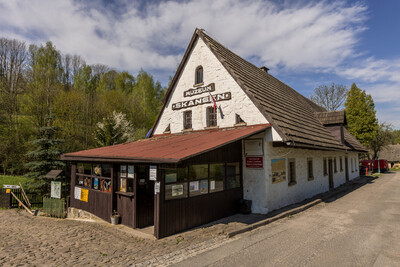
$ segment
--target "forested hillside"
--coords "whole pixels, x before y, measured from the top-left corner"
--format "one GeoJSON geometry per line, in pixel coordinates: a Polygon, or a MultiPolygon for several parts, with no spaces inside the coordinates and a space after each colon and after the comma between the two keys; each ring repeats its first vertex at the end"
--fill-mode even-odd
{"type": "Polygon", "coordinates": [[[57,139],[65,140],[58,147],[63,153],[91,148],[101,145],[96,138],[99,126],[114,115],[127,121],[129,131],[130,140],[143,138],[152,126],[160,109],[163,96],[166,89],[148,73],[141,71],[136,77],[125,71],[119,72],[108,66],[98,64],[89,66],[79,55],[62,54],[50,41],[41,46],[33,45],[28,46],[22,41],[0,38],[0,171],[5,174],[22,174],[26,172],[25,164],[28,160],[26,154],[34,149],[32,141],[41,138],[39,129],[47,126],[49,116],[55,117],[52,125],[59,128],[57,139]]]}

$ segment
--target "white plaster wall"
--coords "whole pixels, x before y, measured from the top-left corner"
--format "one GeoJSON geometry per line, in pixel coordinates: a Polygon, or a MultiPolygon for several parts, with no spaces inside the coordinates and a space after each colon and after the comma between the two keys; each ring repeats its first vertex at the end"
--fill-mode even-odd
{"type": "MultiPolygon", "coordinates": [[[[267,194],[268,188],[266,176],[267,173],[265,168],[266,164],[265,159],[266,158],[264,155],[263,169],[254,169],[246,168],[246,163],[245,156],[243,156],[243,195],[244,199],[252,200],[252,213],[257,213],[264,214],[268,213],[267,200],[267,194]]],[[[251,137],[252,138],[260,138],[264,139],[266,134],[262,133],[251,137]]],[[[243,145],[244,141],[242,141],[242,146],[244,149],[243,145]]],[[[244,150],[242,155],[245,155],[244,150]]]]}
{"type": "Polygon", "coordinates": [[[243,182],[244,198],[252,200],[252,212],[264,214],[279,208],[298,202],[329,190],[329,176],[323,174],[323,158],[332,158],[336,157],[337,167],[337,172],[334,172],[334,165],[332,161],[334,187],[337,187],[346,182],[345,165],[345,157],[347,156],[349,160],[349,180],[353,179],[359,176],[358,167],[358,155],[356,152],[334,151],[309,150],[307,149],[273,147],[271,142],[268,141],[271,136],[267,131],[265,134],[252,137],[253,138],[260,137],[264,138],[264,169],[246,169],[245,156],[243,158],[243,182]],[[276,159],[285,157],[287,166],[289,158],[294,158],[296,167],[296,184],[289,186],[287,176],[285,181],[278,183],[272,184],[271,159],[276,159]],[[313,158],[314,179],[309,182],[307,176],[307,158],[313,158]],[[340,156],[342,157],[343,167],[342,172],[340,169],[340,156]],[[352,173],[351,158],[353,158],[353,171],[352,173]]]}
{"type": "Polygon", "coordinates": [[[162,134],[170,123],[171,134],[183,131],[183,111],[192,110],[192,122],[193,130],[200,130],[206,128],[206,108],[212,104],[204,104],[189,108],[172,111],[172,104],[182,101],[191,100],[209,95],[208,92],[190,97],[183,97],[183,92],[194,87],[195,70],[200,64],[203,68],[203,74],[204,86],[215,82],[215,90],[212,94],[227,92],[231,92],[231,100],[217,102],[217,107],[221,106],[223,117],[218,108],[218,114],[217,123],[219,127],[232,127],[235,123],[235,113],[239,114],[248,125],[269,123],[226,70],[202,40],[199,37],[194,47],[173,90],[172,95],[167,103],[158,123],[155,129],[155,134],[162,134]]]}

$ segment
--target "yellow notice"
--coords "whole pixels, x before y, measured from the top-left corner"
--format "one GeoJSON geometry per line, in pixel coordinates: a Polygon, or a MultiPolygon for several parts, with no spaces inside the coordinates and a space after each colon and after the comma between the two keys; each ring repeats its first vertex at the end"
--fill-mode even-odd
{"type": "Polygon", "coordinates": [[[88,198],[89,190],[85,189],[81,189],[81,196],[80,200],[86,202],[88,202],[88,198]]]}
{"type": "Polygon", "coordinates": [[[6,189],[6,193],[9,194],[11,193],[11,189],[6,189]]]}

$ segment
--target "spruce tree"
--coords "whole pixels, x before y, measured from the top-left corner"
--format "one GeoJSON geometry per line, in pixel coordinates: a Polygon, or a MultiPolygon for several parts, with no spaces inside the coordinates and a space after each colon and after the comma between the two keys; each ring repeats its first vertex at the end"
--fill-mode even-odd
{"type": "Polygon", "coordinates": [[[60,155],[63,153],[58,149],[58,145],[64,141],[56,138],[60,129],[53,125],[55,117],[52,115],[48,115],[47,118],[46,126],[39,128],[39,138],[33,141],[32,140],[32,145],[36,147],[36,149],[27,153],[27,157],[32,160],[25,165],[29,170],[26,176],[33,179],[32,180],[28,188],[40,194],[45,195],[49,193],[50,183],[50,180],[43,177],[51,170],[60,169],[64,167],[64,163],[60,161],[60,155]]]}
{"type": "Polygon", "coordinates": [[[353,83],[347,97],[345,104],[345,108],[348,128],[349,132],[357,138],[364,146],[369,147],[371,146],[371,142],[376,138],[378,127],[378,122],[376,117],[376,113],[374,103],[372,97],[363,90],[357,87],[355,83],[353,83]]]}

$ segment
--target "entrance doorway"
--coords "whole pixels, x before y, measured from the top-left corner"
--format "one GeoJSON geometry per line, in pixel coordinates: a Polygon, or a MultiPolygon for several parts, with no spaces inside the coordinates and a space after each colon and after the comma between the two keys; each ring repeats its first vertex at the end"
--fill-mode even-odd
{"type": "Polygon", "coordinates": [[[328,161],[328,168],[329,184],[329,189],[333,189],[334,188],[333,171],[333,161],[334,160],[330,159],[328,161]]]}
{"type": "Polygon", "coordinates": [[[149,172],[150,166],[146,165],[137,165],[137,190],[136,197],[137,195],[136,201],[137,199],[136,208],[136,212],[137,228],[143,228],[149,226],[154,225],[154,182],[149,179],[149,172]]]}
{"type": "Polygon", "coordinates": [[[345,157],[345,169],[346,181],[349,181],[349,172],[348,163],[348,159],[349,158],[345,157]]]}

